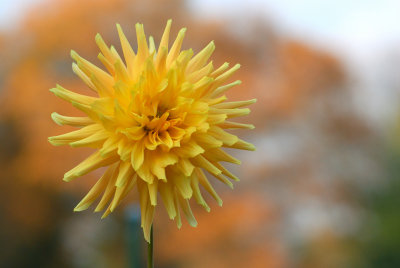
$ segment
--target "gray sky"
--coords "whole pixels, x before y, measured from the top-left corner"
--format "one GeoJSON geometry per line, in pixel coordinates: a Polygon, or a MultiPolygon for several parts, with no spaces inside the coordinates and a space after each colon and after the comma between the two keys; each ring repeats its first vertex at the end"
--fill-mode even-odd
{"type": "Polygon", "coordinates": [[[361,114],[378,127],[384,127],[391,124],[397,114],[400,96],[400,84],[396,83],[400,62],[400,0],[245,0],[191,0],[189,6],[196,16],[200,17],[222,18],[233,21],[241,20],[245,21],[247,16],[265,17],[267,21],[272,23],[275,28],[281,34],[302,40],[315,47],[330,51],[339,57],[343,62],[350,75],[350,83],[356,106],[361,114]]]}
{"type": "MultiPolygon", "coordinates": [[[[331,49],[340,49],[363,56],[368,56],[371,50],[379,50],[391,43],[400,42],[400,0],[301,0],[217,0],[190,0],[188,5],[195,14],[200,17],[210,17],[228,19],[236,19],[238,14],[249,15],[257,14],[266,17],[285,33],[331,49]]],[[[15,27],[28,9],[32,6],[44,0],[0,0],[0,30],[6,30],[15,27]]]]}
{"type": "Polygon", "coordinates": [[[34,5],[43,1],[44,0],[0,0],[0,31],[3,31],[15,28],[15,27],[23,17],[28,9],[34,5]]]}
{"type": "Polygon", "coordinates": [[[381,49],[389,44],[400,42],[400,0],[394,0],[296,0],[212,0],[191,0],[190,8],[195,11],[198,16],[235,18],[239,14],[247,15],[254,14],[265,17],[285,33],[327,48],[336,49],[358,54],[362,57],[367,56],[373,50],[381,49]]]}

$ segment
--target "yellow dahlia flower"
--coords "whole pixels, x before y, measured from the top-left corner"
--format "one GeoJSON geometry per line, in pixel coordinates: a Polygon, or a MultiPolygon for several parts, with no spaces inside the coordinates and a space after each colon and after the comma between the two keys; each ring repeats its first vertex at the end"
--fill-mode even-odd
{"type": "Polygon", "coordinates": [[[189,204],[192,197],[209,212],[210,209],[201,195],[200,185],[222,206],[222,201],[203,172],[204,169],[219,180],[231,187],[233,183],[228,179],[239,180],[219,162],[223,161],[240,164],[238,160],[221,149],[223,147],[250,150],[254,150],[254,146],[225,131],[225,129],[240,128],[253,129],[253,125],[233,122],[228,119],[249,114],[250,110],[242,107],[254,103],[255,99],[244,101],[228,102],[224,92],[241,82],[223,84],[240,68],[239,63],[228,70],[228,62],[214,70],[212,61],[208,61],[215,48],[214,41],[210,43],[194,57],[192,49],[180,51],[186,28],[181,29],[171,48],[168,48],[171,21],[169,19],[157,51],[152,36],[146,41],[143,25],[136,23],[136,31],[138,47],[136,55],[118,23],[117,28],[123,52],[124,61],[113,46],[108,47],[98,33],[95,39],[101,51],[98,57],[108,71],[108,73],[78,55],[75,51],[71,51],[71,56],[77,62],[72,65],[73,70],[99,97],[82,95],[68,90],[58,85],[50,91],[85,113],[85,117],[71,117],[53,113],[52,118],[57,124],[78,127],[76,131],[48,138],[52,145],[69,145],[73,147],[90,147],[99,149],[64,175],[64,180],[69,181],[106,165],[106,171],[74,210],[79,211],[85,210],[98,198],[103,195],[94,211],[105,210],[103,217],[112,212],[129,192],[136,187],[139,193],[141,210],[141,223],[147,242],[159,193],[170,218],[176,219],[178,227],[181,227],[180,209],[193,227],[197,225],[189,204]]]}

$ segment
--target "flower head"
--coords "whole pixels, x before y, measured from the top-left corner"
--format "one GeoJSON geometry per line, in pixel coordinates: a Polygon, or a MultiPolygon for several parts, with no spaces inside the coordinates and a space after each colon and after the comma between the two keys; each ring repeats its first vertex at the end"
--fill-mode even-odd
{"type": "Polygon", "coordinates": [[[240,163],[241,162],[221,149],[223,147],[250,150],[254,150],[254,146],[225,131],[234,128],[244,128],[253,129],[253,125],[227,121],[232,118],[248,114],[250,110],[242,107],[252,104],[255,100],[228,102],[224,92],[241,82],[225,83],[240,66],[238,64],[229,69],[227,62],[215,70],[212,61],[207,62],[216,47],[212,41],[194,57],[192,49],[180,51],[186,29],[181,29],[171,48],[168,48],[171,19],[167,23],[158,49],[156,49],[153,38],[146,39],[142,24],[136,24],[137,44],[137,55],[133,50],[119,25],[117,27],[123,53],[124,61],[114,47],[107,46],[99,34],[95,39],[101,51],[98,57],[109,73],[99,68],[72,51],[71,55],[75,62],[72,66],[74,73],[80,77],[90,89],[97,93],[97,97],[82,95],[68,90],[58,85],[50,91],[85,113],[85,117],[71,117],[53,113],[52,118],[57,124],[78,127],[76,131],[48,138],[52,145],[69,145],[73,147],[91,147],[97,149],[94,153],[64,175],[64,180],[69,181],[106,165],[106,171],[79,204],[75,207],[75,211],[85,210],[97,199],[102,196],[94,211],[105,210],[103,217],[112,212],[129,192],[136,187],[140,195],[141,223],[146,240],[148,240],[155,208],[158,202],[157,197],[159,192],[170,219],[176,219],[179,228],[181,224],[180,212],[181,210],[192,227],[197,224],[188,202],[192,197],[209,212],[209,207],[203,198],[200,189],[200,185],[222,206],[222,201],[203,172],[204,170],[232,188],[232,182],[228,179],[239,180],[236,176],[229,172],[220,162],[240,163]]]}

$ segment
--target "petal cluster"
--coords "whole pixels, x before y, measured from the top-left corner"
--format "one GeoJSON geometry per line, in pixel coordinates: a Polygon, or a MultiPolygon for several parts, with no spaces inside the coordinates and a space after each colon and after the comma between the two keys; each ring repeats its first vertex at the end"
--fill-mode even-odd
{"type": "Polygon", "coordinates": [[[66,89],[58,85],[50,91],[83,112],[85,117],[71,117],[53,113],[52,118],[57,124],[75,126],[77,130],[62,135],[50,137],[49,142],[54,145],[69,145],[73,147],[91,147],[97,149],[94,153],[64,175],[64,181],[70,181],[101,167],[107,166],[106,171],[74,210],[79,211],[87,209],[95,200],[100,199],[95,211],[105,211],[103,217],[113,211],[132,189],[137,188],[140,198],[142,223],[145,239],[148,240],[154,212],[160,196],[170,218],[176,220],[178,227],[181,226],[181,211],[192,226],[197,224],[188,202],[192,197],[208,211],[210,210],[201,193],[202,187],[222,206],[222,201],[210,183],[204,171],[231,187],[231,180],[239,180],[236,176],[229,172],[220,162],[240,163],[240,161],[224,151],[222,147],[249,150],[254,150],[254,146],[227,132],[226,129],[242,128],[253,129],[253,125],[234,122],[231,118],[247,115],[250,111],[246,106],[255,102],[255,100],[228,102],[224,93],[234,86],[240,84],[240,81],[226,83],[239,67],[239,63],[231,68],[227,62],[215,69],[209,58],[216,47],[212,41],[195,56],[192,49],[180,51],[186,30],[182,28],[169,49],[170,19],[167,24],[157,49],[152,37],[147,41],[142,24],[136,24],[137,46],[137,53],[135,53],[119,25],[117,27],[123,54],[123,58],[112,45],[110,48],[98,34],[95,39],[101,51],[98,56],[107,71],[92,64],[72,50],[71,55],[75,62],[72,67],[75,74],[81,78],[86,85],[96,93],[96,97],[82,95],[66,89]]]}

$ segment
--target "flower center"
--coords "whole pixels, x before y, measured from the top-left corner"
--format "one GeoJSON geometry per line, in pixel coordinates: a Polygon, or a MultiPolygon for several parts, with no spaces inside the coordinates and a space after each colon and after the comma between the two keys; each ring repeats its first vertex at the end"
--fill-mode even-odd
{"type": "Polygon", "coordinates": [[[182,120],[181,118],[171,118],[169,111],[162,112],[159,109],[155,116],[153,115],[142,116],[140,126],[136,126],[125,129],[122,133],[129,139],[138,142],[143,143],[145,147],[149,150],[155,150],[159,146],[164,150],[168,150],[172,148],[180,145],[180,141],[185,134],[185,130],[179,127],[182,120]]]}

